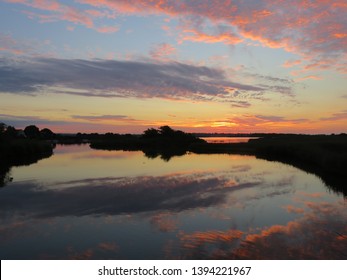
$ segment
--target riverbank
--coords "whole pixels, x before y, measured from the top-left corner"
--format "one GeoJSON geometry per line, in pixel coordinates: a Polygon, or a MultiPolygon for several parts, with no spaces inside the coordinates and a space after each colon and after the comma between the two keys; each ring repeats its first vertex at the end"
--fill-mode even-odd
{"type": "Polygon", "coordinates": [[[280,135],[250,140],[248,143],[213,144],[199,144],[191,146],[190,151],[196,153],[212,153],[210,154],[221,153],[240,154],[253,155],[257,157],[271,161],[277,161],[292,165],[305,171],[316,175],[335,191],[341,192],[345,196],[347,196],[347,176],[346,172],[347,160],[347,134],[339,135],[280,135]]]}
{"type": "Polygon", "coordinates": [[[27,165],[34,163],[41,159],[49,157],[53,154],[54,147],[50,141],[41,140],[33,139],[12,139],[7,141],[1,141],[0,144],[0,187],[4,186],[6,182],[11,180],[9,173],[12,166],[16,166],[27,165]]]}
{"type": "Polygon", "coordinates": [[[299,135],[283,136],[279,135],[275,137],[266,137],[257,139],[253,139],[246,143],[231,143],[227,144],[221,143],[207,143],[194,145],[190,147],[190,152],[201,153],[229,153],[254,155],[272,160],[289,161],[296,161],[316,166],[330,172],[343,175],[347,164],[347,135],[299,135]]]}
{"type": "Polygon", "coordinates": [[[30,161],[35,158],[38,158],[42,156],[52,155],[54,147],[50,141],[31,139],[12,139],[14,140],[0,142],[0,155],[2,159],[13,164],[20,164],[21,162],[30,161]]]}

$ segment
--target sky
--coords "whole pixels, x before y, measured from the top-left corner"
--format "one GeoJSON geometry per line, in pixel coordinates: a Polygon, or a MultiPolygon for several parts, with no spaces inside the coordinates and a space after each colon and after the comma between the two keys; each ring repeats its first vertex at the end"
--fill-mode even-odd
{"type": "Polygon", "coordinates": [[[20,128],[33,124],[42,129],[47,127],[56,132],[85,132],[142,133],[146,128],[166,125],[189,132],[252,133],[260,132],[326,134],[347,132],[347,2],[343,0],[291,0],[135,0],[79,0],[73,1],[39,0],[5,0],[0,2],[0,122],[20,128]]]}

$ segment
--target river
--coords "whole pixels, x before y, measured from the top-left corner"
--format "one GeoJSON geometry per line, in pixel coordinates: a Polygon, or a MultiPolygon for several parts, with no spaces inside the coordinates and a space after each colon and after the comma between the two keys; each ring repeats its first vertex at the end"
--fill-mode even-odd
{"type": "Polygon", "coordinates": [[[205,140],[208,143],[243,143],[247,142],[252,139],[257,139],[260,137],[202,137],[201,139],[205,140]]]}
{"type": "Polygon", "coordinates": [[[347,237],[347,203],[343,196],[330,191],[318,177],[285,164],[258,159],[252,156],[215,154],[211,155],[199,155],[191,153],[166,160],[159,158],[148,158],[140,151],[111,151],[93,150],[87,145],[57,145],[54,155],[29,166],[12,167],[10,175],[13,179],[0,189],[0,259],[346,259],[347,237]]]}

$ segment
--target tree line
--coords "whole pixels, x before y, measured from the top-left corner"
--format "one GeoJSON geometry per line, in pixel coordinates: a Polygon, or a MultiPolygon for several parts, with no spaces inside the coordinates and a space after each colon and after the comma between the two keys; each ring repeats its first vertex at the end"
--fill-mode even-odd
{"type": "Polygon", "coordinates": [[[44,128],[40,130],[37,126],[33,125],[26,126],[24,129],[25,130],[17,129],[13,126],[6,125],[5,123],[0,123],[0,140],[5,140],[21,138],[38,139],[54,139],[57,135],[48,128],[44,128]]]}

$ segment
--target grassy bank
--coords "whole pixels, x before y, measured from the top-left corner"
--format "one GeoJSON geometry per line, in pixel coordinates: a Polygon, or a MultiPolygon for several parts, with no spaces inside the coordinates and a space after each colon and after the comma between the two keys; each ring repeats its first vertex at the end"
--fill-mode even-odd
{"type": "Polygon", "coordinates": [[[201,144],[193,145],[190,150],[196,153],[221,153],[240,154],[255,155],[256,157],[272,161],[277,161],[292,165],[305,171],[316,175],[335,191],[342,193],[347,196],[347,139],[347,135],[343,134],[341,135],[287,135],[283,136],[279,135],[275,136],[256,139],[251,140],[247,143],[213,144],[201,144]]]}
{"type": "Polygon", "coordinates": [[[291,162],[299,162],[303,164],[315,166],[316,168],[340,175],[346,174],[347,158],[347,135],[320,135],[316,136],[310,135],[293,135],[279,136],[274,137],[268,137],[250,140],[248,143],[212,144],[200,144],[192,146],[190,150],[196,153],[230,153],[255,155],[259,157],[271,160],[275,160],[291,162]]]}

